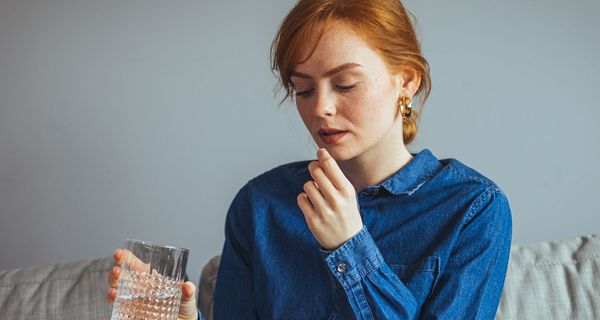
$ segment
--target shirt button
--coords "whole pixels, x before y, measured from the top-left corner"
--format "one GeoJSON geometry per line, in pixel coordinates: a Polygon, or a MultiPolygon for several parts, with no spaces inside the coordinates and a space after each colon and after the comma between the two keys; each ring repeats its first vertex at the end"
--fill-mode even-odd
{"type": "Polygon", "coordinates": [[[348,267],[346,263],[342,262],[343,263],[338,264],[337,269],[338,272],[342,273],[346,272],[347,268],[348,267]]]}
{"type": "Polygon", "coordinates": [[[375,189],[372,191],[373,196],[374,195],[378,195],[380,192],[379,188],[375,189]]]}

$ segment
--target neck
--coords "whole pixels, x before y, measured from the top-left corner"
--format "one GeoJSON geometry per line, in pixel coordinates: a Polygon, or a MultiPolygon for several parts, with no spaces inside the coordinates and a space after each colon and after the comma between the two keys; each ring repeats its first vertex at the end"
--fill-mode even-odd
{"type": "Polygon", "coordinates": [[[406,165],[413,157],[401,142],[396,148],[388,148],[385,150],[371,149],[364,152],[360,155],[354,158],[337,162],[341,169],[352,184],[357,193],[366,187],[379,184],[406,165]]]}

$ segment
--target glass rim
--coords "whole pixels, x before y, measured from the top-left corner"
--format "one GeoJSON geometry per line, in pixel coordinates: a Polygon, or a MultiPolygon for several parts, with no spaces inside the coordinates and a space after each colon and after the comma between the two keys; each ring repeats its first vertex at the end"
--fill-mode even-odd
{"type": "Polygon", "coordinates": [[[126,246],[128,242],[133,242],[150,245],[152,246],[161,247],[173,250],[177,250],[182,251],[189,254],[189,249],[181,247],[177,247],[156,242],[144,240],[130,238],[126,238],[125,241],[126,246]]]}

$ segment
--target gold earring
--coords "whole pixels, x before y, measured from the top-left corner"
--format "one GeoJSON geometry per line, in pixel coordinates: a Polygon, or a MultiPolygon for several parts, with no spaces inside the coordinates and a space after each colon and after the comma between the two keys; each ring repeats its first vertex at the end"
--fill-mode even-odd
{"type": "Polygon", "coordinates": [[[410,97],[406,96],[402,97],[401,97],[399,101],[399,105],[400,111],[403,117],[408,118],[411,116],[412,110],[412,102],[410,97]]]}

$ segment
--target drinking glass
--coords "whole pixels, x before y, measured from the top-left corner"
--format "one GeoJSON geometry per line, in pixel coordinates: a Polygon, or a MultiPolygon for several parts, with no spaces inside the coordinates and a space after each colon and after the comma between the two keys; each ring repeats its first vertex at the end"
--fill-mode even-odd
{"type": "Polygon", "coordinates": [[[181,298],[181,290],[187,262],[189,250],[140,240],[127,239],[125,248],[124,257],[121,267],[121,274],[117,286],[117,294],[113,308],[111,320],[147,320],[170,319],[177,320],[181,298]]]}

